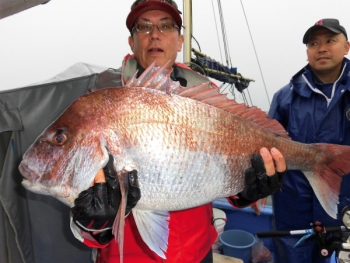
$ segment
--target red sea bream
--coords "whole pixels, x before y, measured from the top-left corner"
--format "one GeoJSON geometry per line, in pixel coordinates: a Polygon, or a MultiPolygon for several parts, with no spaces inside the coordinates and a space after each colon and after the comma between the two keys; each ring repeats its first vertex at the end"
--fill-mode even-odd
{"type": "Polygon", "coordinates": [[[350,172],[350,147],[330,144],[304,144],[292,141],[283,128],[277,121],[269,119],[264,112],[255,107],[249,107],[229,99],[216,88],[207,83],[185,88],[170,80],[167,70],[151,65],[138,80],[134,76],[125,87],[103,89],[80,97],[65,110],[37,139],[25,153],[19,168],[25,179],[22,184],[28,189],[38,193],[52,195],[72,207],[79,193],[91,185],[98,170],[105,166],[108,160],[108,152],[114,156],[116,171],[122,171],[134,169],[138,171],[140,188],[142,197],[132,212],[141,235],[150,248],[163,257],[167,248],[168,230],[168,211],[181,210],[209,203],[217,199],[234,195],[244,188],[244,172],[251,164],[249,159],[263,147],[275,147],[281,151],[285,158],[289,169],[296,169],[304,172],[326,212],[335,219],[336,215],[339,191],[343,175],[350,172]]]}

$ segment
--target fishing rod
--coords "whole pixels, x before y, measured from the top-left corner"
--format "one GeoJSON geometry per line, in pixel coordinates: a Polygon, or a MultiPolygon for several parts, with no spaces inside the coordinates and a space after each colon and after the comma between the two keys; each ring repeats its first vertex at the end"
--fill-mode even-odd
{"type": "Polygon", "coordinates": [[[293,247],[297,247],[300,243],[309,238],[313,238],[319,248],[320,256],[324,258],[328,258],[335,252],[339,263],[350,263],[350,207],[347,206],[343,209],[342,214],[342,221],[345,226],[325,226],[320,222],[315,222],[310,229],[295,230],[285,231],[266,231],[257,233],[257,237],[261,238],[272,237],[279,237],[293,235],[304,235],[293,247]],[[333,235],[326,235],[330,233],[333,235]]]}

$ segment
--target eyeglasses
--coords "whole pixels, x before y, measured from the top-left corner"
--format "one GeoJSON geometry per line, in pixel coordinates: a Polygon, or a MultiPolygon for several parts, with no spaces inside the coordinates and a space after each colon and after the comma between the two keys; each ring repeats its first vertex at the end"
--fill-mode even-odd
{"type": "Polygon", "coordinates": [[[136,30],[138,33],[147,34],[151,33],[155,25],[158,29],[161,33],[168,33],[173,31],[176,29],[174,28],[179,29],[179,27],[175,24],[172,22],[162,22],[158,24],[154,24],[146,22],[144,23],[139,23],[135,25],[132,29],[132,33],[133,32],[136,30]]]}

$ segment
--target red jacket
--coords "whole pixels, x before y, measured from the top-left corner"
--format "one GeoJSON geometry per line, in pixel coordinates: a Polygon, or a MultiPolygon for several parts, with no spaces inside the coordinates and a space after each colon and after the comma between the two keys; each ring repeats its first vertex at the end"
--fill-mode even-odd
{"type": "MultiPolygon", "coordinates": [[[[208,252],[217,237],[217,232],[212,222],[213,215],[212,206],[213,205],[209,204],[194,208],[180,211],[170,212],[168,250],[166,253],[166,260],[164,260],[151,251],[143,241],[138,231],[133,218],[132,213],[126,218],[123,258],[123,263],[133,263],[137,262],[148,263],[160,262],[175,263],[193,263],[200,262],[208,252]]],[[[96,263],[115,263],[120,262],[120,256],[118,246],[114,239],[104,248],[100,248],[98,252],[96,263]]]]}

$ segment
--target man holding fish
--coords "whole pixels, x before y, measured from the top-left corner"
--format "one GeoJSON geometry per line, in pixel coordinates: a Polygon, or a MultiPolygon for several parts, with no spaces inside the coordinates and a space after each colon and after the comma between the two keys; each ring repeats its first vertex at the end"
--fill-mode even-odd
{"type": "MultiPolygon", "coordinates": [[[[266,113],[257,108],[238,103],[230,99],[205,77],[175,61],[177,52],[181,50],[183,38],[180,32],[182,19],[174,1],[147,0],[134,2],[126,21],[130,33],[129,44],[134,54],[126,56],[119,70],[112,71],[95,83],[99,90],[80,96],[53,122],[41,133],[23,155],[19,170],[24,178],[21,185],[34,192],[54,196],[72,208],[71,226],[75,237],[89,246],[98,248],[97,262],[138,262],[212,262],[211,246],[217,235],[212,220],[212,201],[226,197],[234,206],[243,207],[280,189],[285,173],[287,163],[290,170],[300,170],[304,174],[297,174],[294,179],[306,177],[302,185],[311,184],[307,192],[314,192],[322,207],[316,207],[316,215],[323,209],[332,219],[338,215],[337,203],[349,200],[348,182],[342,183],[343,176],[350,173],[350,148],[347,133],[349,122],[348,70],[348,61],[341,58],[350,50],[345,31],[334,19],[331,26],[325,28],[336,35],[324,31],[308,41],[308,56],[311,70],[297,74],[297,79],[275,96],[275,101],[282,104],[272,106],[281,116],[281,122],[291,132],[291,137],[308,143],[291,140],[286,130],[277,120],[268,118],[266,113]],[[291,121],[302,113],[306,115],[293,126],[291,121]],[[317,143],[318,139],[343,144],[317,143]],[[309,105],[310,100],[319,106],[316,110],[309,105]],[[324,87],[331,87],[331,92],[319,91],[324,87]],[[329,118],[320,128],[318,122],[323,124],[322,117],[329,118]],[[292,98],[293,103],[280,103],[292,98]],[[289,116],[289,109],[297,114],[289,116]],[[317,89],[309,83],[318,83],[317,89]],[[313,98],[315,92],[322,97],[313,98]],[[312,79],[311,71],[318,77],[312,79]],[[283,155],[276,148],[283,150],[283,155]]],[[[310,199],[297,190],[288,194],[289,186],[283,194],[291,199],[302,198],[300,202],[291,206],[294,213],[282,202],[280,208],[289,212],[281,217],[280,224],[290,218],[295,224],[302,215],[305,219],[313,207],[299,211],[310,199]]],[[[329,18],[321,21],[329,25],[329,18]]],[[[317,216],[308,220],[319,220],[317,216]]],[[[301,262],[298,258],[291,262],[301,262]]]]}
{"type": "MultiPolygon", "coordinates": [[[[330,143],[342,145],[350,145],[350,98],[349,94],[350,86],[350,61],[343,56],[348,54],[350,44],[349,44],[345,28],[339,24],[339,20],[326,18],[318,21],[305,32],[303,42],[306,46],[308,64],[291,78],[290,83],[278,91],[275,95],[272,102],[269,115],[280,122],[285,128],[293,140],[304,143],[330,143]]],[[[325,226],[341,226],[343,221],[332,218],[326,214],[306,177],[299,171],[290,170],[286,178],[282,190],[273,195],[274,215],[274,222],[276,230],[290,230],[309,229],[311,223],[319,221],[325,226]]],[[[331,262],[331,258],[321,258],[320,249],[311,238],[294,247],[301,237],[297,236],[288,236],[275,239],[274,255],[276,263],[325,263],[331,262]]],[[[344,206],[350,205],[350,176],[345,176],[341,185],[338,208],[338,217],[344,206]]]]}
{"type": "MultiPolygon", "coordinates": [[[[137,70],[137,78],[153,63],[157,66],[162,66],[170,61],[169,66],[172,70],[171,79],[178,81],[183,87],[209,82],[208,79],[191,70],[184,65],[175,61],[177,54],[182,48],[183,38],[181,34],[182,20],[179,11],[175,2],[154,0],[142,1],[138,0],[131,6],[131,10],[126,20],[127,27],[131,34],[128,41],[133,54],[125,57],[122,67],[114,79],[114,86],[124,86],[137,70]]],[[[213,262],[211,247],[217,236],[213,223],[212,205],[208,204],[185,210],[170,212],[168,247],[166,253],[166,260],[160,257],[144,243],[138,232],[130,210],[135,206],[142,195],[138,188],[138,182],[137,171],[133,170],[128,173],[129,183],[129,189],[126,208],[125,238],[123,256],[125,263],[134,262],[172,262],[176,263],[197,262],[205,263],[213,262]]],[[[93,185],[86,191],[82,192],[75,201],[75,205],[72,209],[73,219],[72,229],[76,237],[90,247],[98,248],[96,263],[110,263],[119,262],[120,256],[118,245],[113,238],[111,227],[120,203],[120,191],[118,183],[114,176],[113,158],[111,158],[106,167],[97,174],[93,185]]],[[[252,161],[253,168],[246,170],[246,186],[242,192],[236,196],[229,198],[230,203],[237,207],[244,207],[252,204],[257,200],[267,196],[278,190],[282,183],[286,166],[284,159],[280,152],[273,147],[270,152],[265,148],[261,148],[260,155],[255,155],[252,161]]]]}

